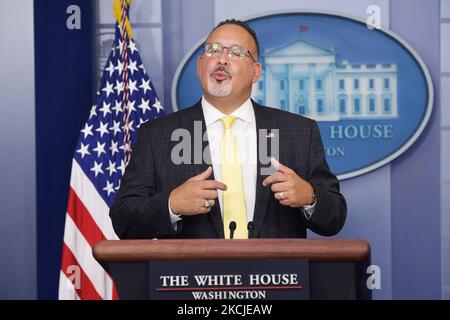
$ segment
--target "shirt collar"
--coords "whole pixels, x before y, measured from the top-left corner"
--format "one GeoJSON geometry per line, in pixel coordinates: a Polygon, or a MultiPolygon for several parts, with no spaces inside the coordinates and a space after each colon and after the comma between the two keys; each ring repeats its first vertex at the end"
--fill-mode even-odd
{"type": "MultiPolygon", "coordinates": [[[[254,111],[252,102],[251,102],[250,98],[244,102],[241,106],[234,111],[231,115],[235,116],[239,119],[251,124],[255,124],[256,123],[254,111]]],[[[219,110],[211,104],[203,97],[201,102],[206,126],[208,126],[213,123],[219,120],[226,115],[219,110]]]]}

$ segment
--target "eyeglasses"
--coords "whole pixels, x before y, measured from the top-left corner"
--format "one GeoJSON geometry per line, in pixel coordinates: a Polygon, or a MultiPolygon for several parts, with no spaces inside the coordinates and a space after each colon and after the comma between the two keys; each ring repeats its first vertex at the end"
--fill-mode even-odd
{"type": "Polygon", "coordinates": [[[204,46],[204,52],[206,56],[211,57],[216,57],[220,56],[223,52],[224,49],[227,49],[228,55],[231,60],[236,59],[242,59],[248,54],[256,64],[256,61],[252,54],[250,53],[249,49],[236,45],[234,45],[230,47],[226,47],[219,43],[206,43],[204,46]]]}

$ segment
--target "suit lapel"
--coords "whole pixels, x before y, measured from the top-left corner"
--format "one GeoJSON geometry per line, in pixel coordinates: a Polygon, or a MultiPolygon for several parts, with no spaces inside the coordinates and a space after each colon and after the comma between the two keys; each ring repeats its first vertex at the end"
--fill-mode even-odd
{"type": "MultiPolygon", "coordinates": [[[[194,162],[191,166],[191,177],[199,174],[207,169],[211,164],[211,156],[209,148],[209,142],[205,133],[206,131],[206,124],[204,118],[201,102],[198,102],[191,110],[187,117],[182,118],[183,128],[187,128],[191,134],[193,147],[192,148],[192,159],[194,162]],[[201,140],[201,160],[199,155],[195,156],[195,152],[200,151],[195,149],[200,143],[201,140]],[[199,136],[200,123],[201,121],[201,136],[199,136]],[[205,150],[204,157],[203,156],[203,151],[205,150]],[[202,139],[205,135],[205,140],[202,139]],[[194,161],[199,160],[201,161],[194,161]]],[[[212,208],[210,213],[208,214],[219,238],[224,238],[224,230],[219,201],[216,201],[216,203],[212,208]]],[[[209,180],[215,180],[214,173],[209,178],[209,180]]]]}
{"type": "Polygon", "coordinates": [[[262,182],[268,176],[262,174],[262,169],[270,167],[270,164],[262,164],[260,156],[261,154],[260,147],[266,145],[268,147],[267,151],[262,149],[262,155],[265,157],[271,157],[271,143],[268,142],[269,138],[265,135],[270,132],[271,129],[275,129],[274,124],[271,120],[271,114],[262,107],[257,105],[252,100],[254,108],[256,122],[257,138],[257,150],[258,154],[257,169],[257,176],[256,189],[255,206],[253,222],[254,224],[254,228],[253,237],[258,238],[262,225],[269,206],[269,202],[272,196],[272,193],[270,187],[263,187],[262,182]],[[260,140],[262,139],[266,139],[266,144],[260,140]]]}
{"type": "MultiPolygon", "coordinates": [[[[269,207],[269,204],[272,194],[270,187],[263,187],[262,182],[268,176],[261,174],[262,169],[270,167],[270,164],[261,164],[259,147],[267,145],[268,149],[266,153],[263,149],[264,156],[270,156],[272,154],[271,149],[271,144],[268,137],[266,137],[266,133],[270,133],[272,129],[278,129],[271,119],[271,114],[265,108],[258,105],[252,101],[255,113],[257,136],[257,150],[258,154],[257,169],[256,191],[254,215],[253,221],[254,225],[253,237],[258,238],[265,217],[269,207]],[[259,140],[262,139],[266,139],[266,144],[259,140]]],[[[182,118],[183,128],[187,128],[191,134],[193,144],[195,145],[194,139],[200,139],[195,134],[195,121],[201,122],[202,138],[206,131],[206,126],[201,105],[199,101],[191,110],[185,118],[182,118]]],[[[201,163],[195,163],[191,166],[191,176],[197,175],[207,169],[211,162],[211,156],[209,150],[209,140],[202,141],[202,154],[204,149],[207,162],[202,158],[201,163]]],[[[209,216],[219,238],[224,238],[224,227],[219,203],[216,200],[216,204],[212,209],[209,216]]],[[[195,148],[192,149],[192,159],[194,159],[194,154],[195,148]]],[[[214,172],[209,179],[214,180],[214,172]]]]}

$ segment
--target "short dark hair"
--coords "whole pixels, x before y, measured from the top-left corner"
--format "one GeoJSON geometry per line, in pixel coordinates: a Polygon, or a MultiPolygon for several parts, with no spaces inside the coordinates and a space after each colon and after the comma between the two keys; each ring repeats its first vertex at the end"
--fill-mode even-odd
{"type": "Polygon", "coordinates": [[[240,20],[234,19],[228,19],[223,21],[222,21],[212,30],[208,36],[209,37],[215,30],[224,25],[235,25],[240,27],[246,30],[252,37],[255,42],[257,51],[256,53],[257,57],[257,60],[259,60],[259,56],[260,48],[256,33],[246,22],[240,20]]]}

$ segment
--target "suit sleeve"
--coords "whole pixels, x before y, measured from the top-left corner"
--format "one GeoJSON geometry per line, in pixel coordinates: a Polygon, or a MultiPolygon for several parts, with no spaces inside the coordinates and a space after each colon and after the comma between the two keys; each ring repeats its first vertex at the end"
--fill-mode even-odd
{"type": "Polygon", "coordinates": [[[315,190],[316,198],[316,208],[310,220],[305,219],[305,222],[312,231],[324,236],[331,236],[337,234],[342,228],[346,220],[347,206],[344,198],[340,191],[339,183],[336,177],[330,170],[325,157],[323,145],[321,138],[319,129],[315,121],[311,129],[311,142],[309,156],[309,175],[307,179],[311,184],[315,190]]]}
{"type": "Polygon", "coordinates": [[[171,223],[168,207],[169,192],[157,192],[155,169],[156,165],[155,163],[152,145],[153,131],[151,127],[143,125],[139,132],[137,143],[134,145],[130,162],[121,181],[121,187],[113,204],[110,210],[110,215],[114,229],[119,238],[124,239],[138,239],[166,237],[177,233],[171,223]]]}

